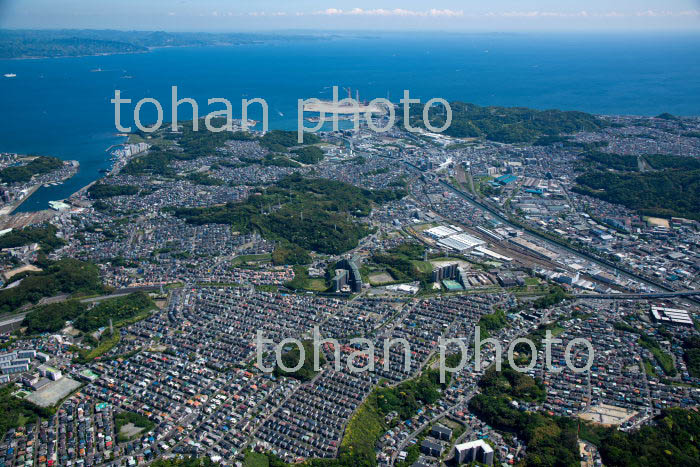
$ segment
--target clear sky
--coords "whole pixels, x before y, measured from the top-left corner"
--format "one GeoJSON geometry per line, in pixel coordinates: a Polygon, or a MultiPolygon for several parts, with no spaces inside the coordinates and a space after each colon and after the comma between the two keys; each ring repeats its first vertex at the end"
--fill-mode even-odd
{"type": "Polygon", "coordinates": [[[300,29],[345,30],[414,30],[489,31],[603,31],[700,31],[700,0],[434,0],[429,2],[413,0],[96,0],[0,0],[0,27],[46,29],[71,28],[191,31],[222,31],[300,29]]]}

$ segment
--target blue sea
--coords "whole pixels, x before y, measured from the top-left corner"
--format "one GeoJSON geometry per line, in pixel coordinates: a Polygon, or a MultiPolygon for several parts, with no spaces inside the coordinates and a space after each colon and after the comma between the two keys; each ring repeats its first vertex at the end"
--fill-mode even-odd
{"type": "MultiPolygon", "coordinates": [[[[110,167],[107,147],[125,141],[116,135],[112,99],[117,88],[134,103],[121,106],[123,126],[132,125],[133,104],[144,96],[158,99],[163,105],[166,122],[170,119],[170,87],[177,84],[180,96],[197,99],[201,116],[220,107],[206,105],[209,98],[222,97],[233,102],[234,117],[240,117],[240,99],[260,97],[268,101],[270,128],[296,129],[297,98],[331,98],[331,86],[348,87],[359,91],[361,100],[385,96],[397,101],[405,89],[424,102],[433,97],[471,102],[482,105],[525,106],[541,109],[555,108],[605,114],[654,115],[664,112],[680,115],[700,115],[700,35],[638,35],[450,34],[444,33],[368,34],[335,34],[321,41],[294,39],[239,46],[156,49],[148,53],[57,59],[0,60],[0,151],[50,155],[80,161],[80,173],[60,186],[41,188],[17,210],[22,211],[45,209],[49,200],[62,199],[101,176],[99,171],[110,167]],[[2,78],[5,73],[16,73],[16,78],[2,78]]],[[[145,104],[141,118],[145,123],[156,119],[153,106],[145,104]]],[[[188,105],[182,105],[179,114],[181,119],[191,118],[188,105]]],[[[253,105],[250,118],[261,119],[253,105]]]]}

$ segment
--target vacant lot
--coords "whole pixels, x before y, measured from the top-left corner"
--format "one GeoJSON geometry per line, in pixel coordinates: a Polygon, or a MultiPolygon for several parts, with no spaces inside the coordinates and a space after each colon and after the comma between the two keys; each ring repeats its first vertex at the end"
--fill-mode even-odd
{"type": "Polygon", "coordinates": [[[127,438],[131,438],[137,435],[142,432],[144,428],[136,426],[132,423],[128,423],[120,428],[119,434],[124,436],[127,438]]]}
{"type": "Polygon", "coordinates": [[[54,405],[62,399],[67,396],[81,385],[79,382],[67,377],[63,377],[57,381],[53,381],[45,386],[26,397],[27,400],[41,407],[49,407],[54,405]]]}
{"type": "Polygon", "coordinates": [[[603,404],[589,408],[587,412],[580,414],[580,418],[596,423],[609,426],[612,425],[620,425],[634,416],[637,412],[614,406],[603,404]]]}
{"type": "Polygon", "coordinates": [[[392,282],[394,281],[393,277],[389,273],[385,272],[375,273],[369,276],[369,280],[372,285],[380,285],[392,282]]]}
{"type": "Polygon", "coordinates": [[[456,258],[438,258],[429,261],[434,268],[441,267],[445,266],[450,264],[457,263],[459,267],[470,268],[470,264],[466,261],[456,258]]]}

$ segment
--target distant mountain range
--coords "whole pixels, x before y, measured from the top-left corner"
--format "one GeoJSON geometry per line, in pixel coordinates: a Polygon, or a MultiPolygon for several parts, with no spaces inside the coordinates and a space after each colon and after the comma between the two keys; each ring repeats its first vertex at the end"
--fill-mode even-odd
{"type": "Polygon", "coordinates": [[[329,35],[293,34],[286,35],[278,34],[229,33],[174,33],[159,31],[78,30],[0,30],[0,59],[15,58],[34,58],[67,57],[121,53],[147,52],[150,48],[182,46],[233,45],[257,43],[276,40],[281,41],[292,39],[299,40],[318,40],[329,39],[329,35]]]}

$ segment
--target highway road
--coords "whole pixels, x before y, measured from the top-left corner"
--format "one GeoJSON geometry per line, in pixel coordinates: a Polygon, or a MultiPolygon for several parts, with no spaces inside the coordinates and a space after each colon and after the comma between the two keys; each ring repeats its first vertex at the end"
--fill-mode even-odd
{"type": "MultiPolygon", "coordinates": [[[[0,333],[9,332],[19,328],[25,316],[29,313],[31,308],[38,306],[61,302],[72,298],[67,294],[63,294],[57,296],[45,298],[35,305],[29,304],[23,308],[27,311],[3,318],[0,322],[0,333]]],[[[160,289],[157,287],[144,286],[142,287],[135,287],[119,289],[110,294],[101,296],[88,298],[80,300],[82,303],[97,302],[107,299],[115,298],[139,291],[151,291],[160,289]]]]}
{"type": "Polygon", "coordinates": [[[627,293],[605,294],[575,294],[573,297],[583,299],[591,299],[614,300],[622,299],[641,300],[664,298],[685,297],[700,295],[700,290],[692,290],[688,291],[667,292],[649,293],[627,293]]]}
{"type": "Polygon", "coordinates": [[[4,333],[6,332],[10,332],[14,330],[19,328],[21,323],[28,312],[17,314],[6,318],[0,321],[0,332],[4,333]]]}

